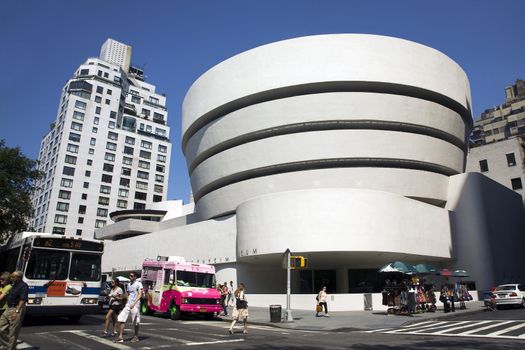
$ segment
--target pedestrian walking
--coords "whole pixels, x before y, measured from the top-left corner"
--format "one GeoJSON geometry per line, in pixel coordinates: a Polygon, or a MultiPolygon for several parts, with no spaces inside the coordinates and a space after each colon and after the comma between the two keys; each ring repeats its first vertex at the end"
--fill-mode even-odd
{"type": "Polygon", "coordinates": [[[123,290],[118,279],[114,278],[111,282],[111,289],[109,293],[109,309],[105,317],[105,326],[103,334],[104,337],[113,336],[117,336],[117,315],[121,312],[122,306],[123,290]],[[113,324],[113,330],[112,334],[109,334],[108,331],[111,320],[113,324]]]}
{"type": "Polygon", "coordinates": [[[7,295],[7,309],[0,317],[0,343],[5,350],[15,350],[18,337],[25,313],[25,306],[28,299],[28,286],[22,279],[23,273],[20,271],[16,271],[11,274],[12,287],[7,295]]]}
{"type": "Polygon", "coordinates": [[[224,282],[224,284],[220,286],[221,300],[221,304],[223,308],[224,316],[228,316],[228,312],[227,307],[226,300],[228,292],[228,287],[227,282],[224,282]]]}
{"type": "MultiPolygon", "coordinates": [[[[318,304],[322,307],[324,307],[325,312],[325,316],[329,317],[327,303],[327,297],[326,286],[324,286],[320,291],[318,294],[317,298],[318,300],[318,304]]],[[[322,310],[317,308],[316,311],[316,317],[319,317],[319,312],[323,311],[322,310]]]]}
{"type": "Polygon", "coordinates": [[[228,286],[228,291],[226,303],[227,306],[233,306],[234,301],[233,292],[234,292],[233,281],[230,281],[230,283],[228,286]]]}
{"type": "Polygon", "coordinates": [[[138,334],[139,330],[140,318],[140,302],[142,297],[143,291],[143,287],[140,281],[136,281],[137,277],[135,273],[131,272],[129,276],[130,282],[127,287],[128,300],[125,306],[118,316],[118,321],[120,324],[120,331],[119,336],[114,342],[120,343],[124,342],[123,336],[125,323],[131,313],[131,320],[134,327],[134,335],[130,342],[138,342],[139,340],[138,334]]]}
{"type": "Polygon", "coordinates": [[[8,272],[4,272],[0,277],[0,316],[2,315],[7,308],[8,307],[7,302],[7,296],[12,287],[11,283],[10,282],[10,273],[8,272]]]}
{"type": "Polygon", "coordinates": [[[234,295],[235,299],[236,299],[232,315],[233,316],[233,320],[230,327],[228,331],[231,334],[233,334],[233,328],[237,321],[243,320],[243,328],[243,333],[246,334],[248,333],[247,326],[247,320],[249,315],[248,310],[248,304],[247,299],[245,293],[245,285],[241,282],[236,290],[235,289],[234,295]]]}

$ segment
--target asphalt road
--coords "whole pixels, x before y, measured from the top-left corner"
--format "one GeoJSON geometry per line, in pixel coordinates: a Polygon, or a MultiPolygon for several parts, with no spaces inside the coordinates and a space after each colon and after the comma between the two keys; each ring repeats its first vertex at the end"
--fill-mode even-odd
{"type": "Polygon", "coordinates": [[[229,323],[218,320],[208,321],[199,318],[176,321],[157,316],[143,316],[139,343],[131,343],[132,331],[127,323],[125,338],[127,342],[120,344],[113,343],[111,338],[101,338],[103,327],[103,315],[84,316],[77,324],[71,324],[66,318],[40,318],[28,319],[21,331],[19,349],[132,349],[174,349],[178,348],[199,349],[254,349],[267,350],[282,349],[303,350],[326,349],[387,350],[464,349],[492,350],[496,349],[509,350],[525,349],[525,309],[510,309],[493,312],[485,312],[462,316],[452,319],[420,322],[403,327],[363,332],[336,332],[291,330],[260,325],[249,325],[249,334],[243,335],[241,325],[236,327],[234,335],[229,335],[227,331],[229,323]]]}

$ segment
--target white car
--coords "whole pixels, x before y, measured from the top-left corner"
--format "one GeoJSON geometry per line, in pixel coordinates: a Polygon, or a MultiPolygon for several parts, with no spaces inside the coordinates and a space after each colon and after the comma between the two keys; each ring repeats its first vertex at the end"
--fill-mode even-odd
{"type": "Polygon", "coordinates": [[[492,292],[497,307],[504,305],[518,305],[525,309],[525,284],[504,284],[496,287],[496,289],[492,292]]]}

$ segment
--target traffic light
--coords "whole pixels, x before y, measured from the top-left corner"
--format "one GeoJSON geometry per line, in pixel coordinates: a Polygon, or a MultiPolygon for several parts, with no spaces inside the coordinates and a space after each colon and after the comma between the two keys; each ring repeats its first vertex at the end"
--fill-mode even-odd
{"type": "Polygon", "coordinates": [[[290,265],[291,269],[299,269],[304,268],[308,266],[308,258],[306,258],[302,256],[291,256],[290,259],[290,265]]]}

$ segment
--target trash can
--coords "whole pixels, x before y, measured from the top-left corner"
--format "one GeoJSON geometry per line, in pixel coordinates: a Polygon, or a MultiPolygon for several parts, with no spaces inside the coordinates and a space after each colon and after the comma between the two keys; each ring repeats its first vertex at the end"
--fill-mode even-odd
{"type": "Polygon", "coordinates": [[[281,317],[282,309],[281,305],[270,305],[270,321],[273,322],[281,322],[281,317]]]}

